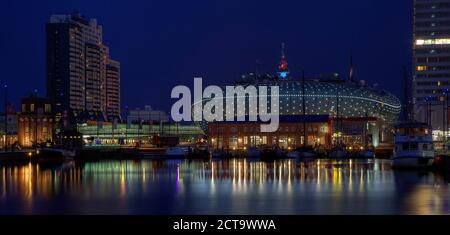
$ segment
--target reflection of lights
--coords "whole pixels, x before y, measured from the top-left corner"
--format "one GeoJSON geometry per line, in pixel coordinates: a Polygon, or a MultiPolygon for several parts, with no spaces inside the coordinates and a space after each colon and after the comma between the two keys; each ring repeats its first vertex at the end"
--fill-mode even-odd
{"type": "Polygon", "coordinates": [[[146,169],[144,166],[142,169],[143,174],[142,172],[142,178],[144,179],[142,179],[145,184],[146,178],[146,169]]]}
{"type": "MultiPolygon", "coordinates": [[[[284,203],[290,203],[307,193],[311,195],[332,195],[335,204],[346,203],[356,198],[356,204],[361,198],[366,199],[376,198],[391,201],[396,192],[396,184],[388,163],[379,160],[371,161],[352,160],[342,161],[318,160],[310,163],[304,162],[298,163],[294,160],[277,160],[271,163],[238,159],[234,160],[210,161],[205,163],[196,161],[183,161],[179,164],[169,163],[161,164],[156,161],[143,160],[139,162],[125,161],[117,161],[69,165],[59,168],[46,169],[34,164],[29,164],[18,166],[0,166],[0,201],[6,197],[17,197],[27,204],[24,208],[32,210],[37,202],[36,198],[50,199],[60,194],[91,197],[107,198],[119,194],[125,206],[128,199],[155,192],[160,186],[168,183],[175,187],[177,198],[192,193],[198,194],[205,193],[214,200],[213,207],[218,197],[227,190],[231,190],[231,196],[238,196],[244,198],[253,193],[259,196],[276,194],[283,199],[287,199],[284,203]],[[182,184],[183,176],[187,176],[188,183],[182,184]],[[234,175],[236,181],[230,182],[234,175]],[[152,190],[145,190],[145,186],[152,190]],[[383,195],[379,192],[388,192],[383,195]],[[183,189],[188,186],[190,190],[183,189]],[[385,165],[387,170],[382,170],[385,165]]],[[[404,198],[406,213],[423,214],[434,214],[449,213],[446,205],[449,193],[446,182],[437,180],[437,176],[431,175],[412,188],[411,194],[407,194],[404,198]]],[[[382,209],[391,206],[389,202],[382,209]]]]}
{"type": "Polygon", "coordinates": [[[125,169],[123,161],[121,164],[121,182],[120,184],[121,194],[123,197],[126,193],[126,189],[125,174],[125,169]]]}

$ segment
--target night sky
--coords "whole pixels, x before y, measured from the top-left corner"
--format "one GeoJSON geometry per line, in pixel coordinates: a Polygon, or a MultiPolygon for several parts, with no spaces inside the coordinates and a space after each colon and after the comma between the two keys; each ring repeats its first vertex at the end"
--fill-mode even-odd
{"type": "Polygon", "coordinates": [[[411,66],[412,24],[412,0],[343,0],[301,1],[221,0],[138,1],[134,0],[120,1],[66,0],[40,1],[2,0],[0,4],[0,82],[8,84],[11,101],[17,105],[20,97],[25,96],[36,88],[40,94],[45,95],[45,24],[52,14],[68,14],[74,11],[79,11],[88,18],[96,18],[103,27],[104,40],[111,50],[111,57],[121,62],[122,107],[135,108],[146,104],[169,111],[174,100],[170,99],[171,88],[180,84],[192,86],[194,76],[202,76],[205,83],[221,85],[231,83],[244,73],[253,72],[257,61],[261,72],[275,72],[280,55],[280,44],[285,41],[290,70],[293,75],[298,77],[304,68],[308,76],[316,76],[323,72],[337,72],[343,77],[348,77],[350,51],[353,51],[355,79],[364,79],[371,84],[375,83],[401,97],[402,92],[402,66],[411,66]]]}

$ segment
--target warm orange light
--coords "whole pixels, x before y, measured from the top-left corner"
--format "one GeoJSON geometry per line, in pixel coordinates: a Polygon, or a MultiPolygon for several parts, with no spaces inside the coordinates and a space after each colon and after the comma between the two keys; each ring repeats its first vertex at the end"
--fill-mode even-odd
{"type": "Polygon", "coordinates": [[[423,71],[427,70],[427,66],[417,66],[417,71],[423,71]]]}

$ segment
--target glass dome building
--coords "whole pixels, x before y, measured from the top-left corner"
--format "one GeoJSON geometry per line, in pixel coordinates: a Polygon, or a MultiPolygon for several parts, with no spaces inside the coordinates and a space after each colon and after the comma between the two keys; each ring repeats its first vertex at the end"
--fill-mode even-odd
{"type": "MultiPolygon", "coordinates": [[[[339,79],[335,77],[323,79],[305,79],[303,88],[303,79],[281,79],[277,76],[265,75],[256,77],[251,74],[249,75],[244,75],[241,80],[236,82],[233,86],[243,86],[244,88],[251,85],[256,87],[263,86],[271,87],[272,86],[279,86],[279,112],[280,116],[303,116],[303,102],[305,105],[305,115],[311,117],[315,116],[320,117],[327,116],[330,130],[328,130],[330,143],[334,141],[336,134],[342,135],[346,143],[357,142],[361,144],[364,140],[364,135],[370,135],[374,146],[378,146],[380,142],[390,142],[392,139],[391,131],[401,112],[401,102],[396,96],[376,86],[367,86],[363,80],[358,82],[347,80],[339,79]],[[370,119],[370,125],[363,128],[366,124],[370,119]]],[[[208,133],[208,123],[204,121],[200,123],[205,132],[208,133]]],[[[222,87],[223,94],[226,94],[226,88],[222,87]]],[[[210,100],[205,98],[202,102],[206,103],[210,100]]],[[[246,96],[246,106],[250,103],[246,96]]],[[[248,116],[248,105],[245,112],[248,116]]],[[[226,125],[226,120],[222,125],[226,125]]]]}
{"type": "MultiPolygon", "coordinates": [[[[384,90],[353,82],[340,80],[336,81],[322,80],[305,80],[305,115],[328,115],[331,117],[350,118],[365,117],[374,117],[384,122],[395,122],[400,114],[401,108],[400,100],[392,94],[384,90]]],[[[279,80],[277,81],[262,82],[266,85],[271,86],[279,86],[280,94],[279,99],[280,105],[279,110],[281,115],[303,115],[303,96],[302,81],[290,80],[279,80]]]]}
{"type": "MultiPolygon", "coordinates": [[[[305,79],[304,90],[305,95],[303,95],[303,80],[286,79],[282,80],[267,75],[261,78],[249,80],[247,75],[243,75],[244,80],[236,82],[235,86],[241,86],[245,87],[251,85],[256,87],[263,86],[269,87],[274,86],[279,86],[279,111],[280,115],[303,115],[303,97],[305,97],[305,115],[327,115],[331,118],[350,118],[373,117],[384,123],[394,123],[398,118],[401,111],[401,102],[396,96],[380,88],[368,86],[363,81],[357,82],[339,79],[305,79]]],[[[224,86],[222,90],[224,94],[227,93],[224,86]]],[[[209,101],[209,99],[203,99],[204,103],[209,101]]]]}
{"type": "MultiPolygon", "coordinates": [[[[259,101],[259,94],[267,94],[259,91],[260,87],[270,88],[266,93],[271,96],[270,87],[275,86],[279,88],[279,115],[297,120],[319,117],[327,117],[327,121],[321,124],[320,130],[326,130],[327,134],[325,142],[329,145],[339,142],[344,142],[356,146],[356,141],[361,145],[369,139],[376,148],[380,142],[391,142],[393,137],[391,131],[401,112],[402,107],[399,99],[391,93],[376,86],[368,86],[364,80],[357,81],[353,79],[353,67],[351,62],[349,79],[340,79],[337,74],[326,75],[320,78],[298,79],[291,76],[288,68],[283,43],[280,63],[277,74],[258,74],[252,73],[243,75],[241,79],[232,84],[236,92],[236,86],[242,86],[244,89],[240,89],[240,95],[245,96],[245,112],[238,115],[248,115],[250,106],[256,103],[254,98],[259,101]],[[252,86],[248,91],[257,89],[255,95],[254,91],[250,98],[247,93],[241,92],[248,86],[252,86]]],[[[202,120],[200,124],[205,133],[211,133],[211,129],[216,129],[220,132],[227,133],[227,130],[238,130],[221,139],[226,143],[226,138],[239,140],[241,129],[246,123],[226,124],[227,121],[217,122],[208,130],[208,122],[202,120]]],[[[268,139],[274,138],[279,139],[288,135],[294,138],[298,137],[298,128],[291,128],[295,126],[292,122],[289,127],[279,128],[276,134],[268,134],[268,139]],[[289,134],[282,132],[288,128],[297,130],[289,134]]],[[[221,87],[224,99],[224,117],[231,115],[237,116],[236,109],[225,110],[226,104],[230,95],[234,97],[236,103],[238,103],[237,97],[232,94],[227,94],[227,87],[221,87]]],[[[258,138],[267,137],[262,133],[255,132],[250,134],[246,132],[244,126],[242,135],[253,135],[258,138]]],[[[318,131],[309,129],[306,137],[316,139],[318,131]]],[[[203,105],[209,102],[209,98],[203,98],[203,105]]],[[[267,97],[267,106],[270,107],[271,98],[267,97]]],[[[216,140],[222,137],[217,133],[216,140]]],[[[208,116],[207,120],[215,120],[208,116]]],[[[196,120],[202,119],[197,116],[196,120]]]]}

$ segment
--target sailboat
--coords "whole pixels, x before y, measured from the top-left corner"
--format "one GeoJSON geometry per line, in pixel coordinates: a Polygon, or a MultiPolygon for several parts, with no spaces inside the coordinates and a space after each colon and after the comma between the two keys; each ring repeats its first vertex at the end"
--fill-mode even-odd
{"type": "Polygon", "coordinates": [[[308,141],[306,125],[306,103],[305,98],[306,100],[305,87],[305,76],[303,71],[302,80],[302,110],[303,118],[302,122],[303,126],[303,145],[304,146],[297,148],[289,153],[288,153],[287,157],[290,158],[306,159],[307,158],[315,158],[316,154],[313,148],[312,147],[308,147],[308,141]]]}
{"type": "MultiPolygon", "coordinates": [[[[348,154],[344,147],[342,145],[341,141],[341,137],[339,136],[338,142],[329,152],[328,157],[332,159],[340,159],[346,157],[348,154]]],[[[338,132],[342,132],[342,123],[339,116],[339,90],[336,86],[336,100],[337,98],[336,105],[336,116],[337,128],[338,132]]]]}

